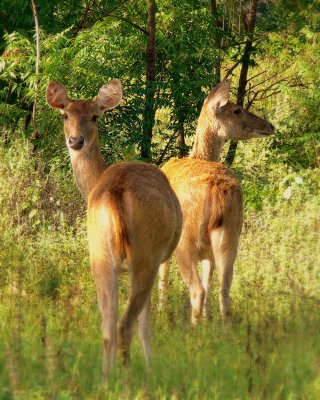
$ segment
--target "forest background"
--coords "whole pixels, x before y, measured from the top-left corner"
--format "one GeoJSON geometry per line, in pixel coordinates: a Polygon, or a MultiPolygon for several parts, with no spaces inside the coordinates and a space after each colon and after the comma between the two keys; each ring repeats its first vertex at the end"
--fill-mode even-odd
{"type": "MultiPolygon", "coordinates": [[[[320,79],[320,2],[308,0],[161,0],[56,0],[2,0],[0,14],[0,281],[0,398],[62,398],[162,398],[183,399],[294,398],[317,399],[320,395],[320,270],[319,259],[320,203],[319,199],[320,79]],[[169,301],[165,312],[157,309],[157,292],[154,293],[153,320],[154,375],[146,376],[138,343],[134,346],[132,375],[125,380],[120,365],[108,383],[101,383],[100,322],[88,259],[85,234],[85,207],[75,186],[63,134],[60,114],[49,109],[45,102],[45,87],[51,79],[65,84],[73,98],[94,98],[101,86],[113,78],[120,78],[125,97],[119,107],[105,115],[99,123],[101,149],[107,162],[143,160],[160,166],[172,157],[187,156],[193,142],[198,117],[206,94],[223,78],[232,79],[232,100],[269,120],[276,126],[276,133],[268,139],[226,143],[221,161],[231,167],[241,182],[244,191],[245,221],[232,291],[234,316],[226,327],[218,316],[217,292],[214,284],[211,300],[212,318],[195,329],[190,328],[187,292],[175,265],[170,279],[169,301]]],[[[124,298],[127,289],[125,278],[120,290],[124,298]]]]}

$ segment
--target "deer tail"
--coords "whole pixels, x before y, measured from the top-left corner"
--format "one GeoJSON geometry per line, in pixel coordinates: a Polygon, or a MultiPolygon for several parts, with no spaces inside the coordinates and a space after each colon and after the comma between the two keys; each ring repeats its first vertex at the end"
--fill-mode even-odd
{"type": "Polygon", "coordinates": [[[210,194],[208,198],[211,203],[209,219],[208,224],[208,232],[209,232],[222,226],[227,213],[230,208],[234,203],[235,198],[240,207],[242,204],[242,192],[240,186],[222,187],[219,185],[212,185],[210,189],[210,194]]]}
{"type": "Polygon", "coordinates": [[[123,201],[123,190],[113,189],[109,191],[109,196],[110,201],[109,206],[111,208],[114,227],[114,242],[113,244],[114,248],[115,256],[118,260],[125,259],[129,259],[131,255],[131,249],[127,226],[125,220],[125,213],[123,201]]]}

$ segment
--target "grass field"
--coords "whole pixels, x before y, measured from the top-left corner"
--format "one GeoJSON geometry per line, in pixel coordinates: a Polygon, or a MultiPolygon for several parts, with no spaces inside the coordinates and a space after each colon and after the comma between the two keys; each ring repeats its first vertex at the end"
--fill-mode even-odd
{"type": "MultiPolygon", "coordinates": [[[[43,211],[42,190],[26,157],[21,157],[19,169],[15,160],[15,173],[8,174],[10,165],[2,157],[0,184],[1,225],[0,230],[0,399],[279,399],[320,399],[320,254],[319,250],[320,212],[319,200],[309,188],[311,183],[299,188],[293,186],[291,199],[280,197],[274,201],[266,200],[258,212],[247,206],[245,223],[232,287],[233,313],[229,321],[223,325],[218,314],[217,288],[214,281],[210,299],[212,314],[211,319],[194,328],[189,323],[190,310],[187,291],[174,263],[172,267],[167,307],[162,311],[157,308],[157,293],[154,289],[152,306],[153,330],[152,344],[153,366],[151,374],[146,374],[141,348],[136,334],[132,348],[132,368],[128,373],[118,364],[107,382],[103,382],[101,370],[102,346],[99,315],[93,281],[89,267],[83,215],[83,209],[79,209],[80,220],[70,217],[77,205],[66,204],[73,191],[67,191],[61,198],[65,213],[58,206],[50,205],[51,217],[43,211]],[[21,209],[24,199],[34,197],[28,205],[21,209]],[[21,207],[17,211],[17,198],[21,207]]],[[[128,277],[124,276],[121,282],[121,309],[124,308],[128,277]]],[[[52,195],[46,191],[45,199],[52,195]]]]}

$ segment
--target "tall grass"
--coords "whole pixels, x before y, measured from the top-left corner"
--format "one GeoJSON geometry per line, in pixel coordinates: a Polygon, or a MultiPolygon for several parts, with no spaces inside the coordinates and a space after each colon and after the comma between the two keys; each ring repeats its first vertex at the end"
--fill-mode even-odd
{"type": "MultiPolygon", "coordinates": [[[[153,336],[152,340],[153,368],[149,375],[145,371],[142,353],[136,335],[133,342],[131,372],[124,371],[119,361],[108,382],[103,381],[101,371],[102,348],[101,344],[100,321],[93,281],[89,267],[83,208],[80,198],[74,187],[71,172],[48,167],[41,158],[32,156],[27,144],[17,142],[10,150],[0,147],[0,399],[281,399],[318,399],[320,395],[320,326],[319,199],[314,195],[318,182],[311,171],[302,171],[292,176],[281,170],[263,178],[266,183],[265,195],[257,210],[251,190],[255,183],[243,184],[251,202],[246,202],[246,216],[232,288],[233,314],[229,321],[223,325],[218,314],[217,286],[215,277],[210,299],[211,319],[192,329],[189,321],[190,313],[187,291],[174,262],[171,271],[167,307],[162,311],[157,308],[157,292],[153,292],[153,336]]],[[[124,307],[128,277],[124,276],[120,287],[121,311],[124,307]]]]}

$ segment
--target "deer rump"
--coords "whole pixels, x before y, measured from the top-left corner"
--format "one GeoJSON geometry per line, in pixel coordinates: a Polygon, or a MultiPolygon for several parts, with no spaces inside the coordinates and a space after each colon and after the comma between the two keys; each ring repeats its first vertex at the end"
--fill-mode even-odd
{"type": "Polygon", "coordinates": [[[240,211],[240,206],[242,203],[242,193],[240,185],[223,185],[209,182],[207,186],[207,193],[204,202],[204,206],[201,224],[199,231],[199,242],[200,248],[206,249],[211,247],[211,232],[222,227],[225,223],[232,224],[233,213],[237,212],[236,208],[240,211]]]}
{"type": "Polygon", "coordinates": [[[180,242],[180,248],[183,248],[189,244],[194,243],[198,249],[200,258],[206,257],[207,253],[211,248],[211,235],[212,231],[223,227],[239,229],[238,225],[242,217],[242,190],[239,182],[232,172],[222,164],[208,161],[192,159],[182,159],[178,160],[172,159],[162,169],[168,177],[179,199],[183,213],[183,230],[180,242]]]}

